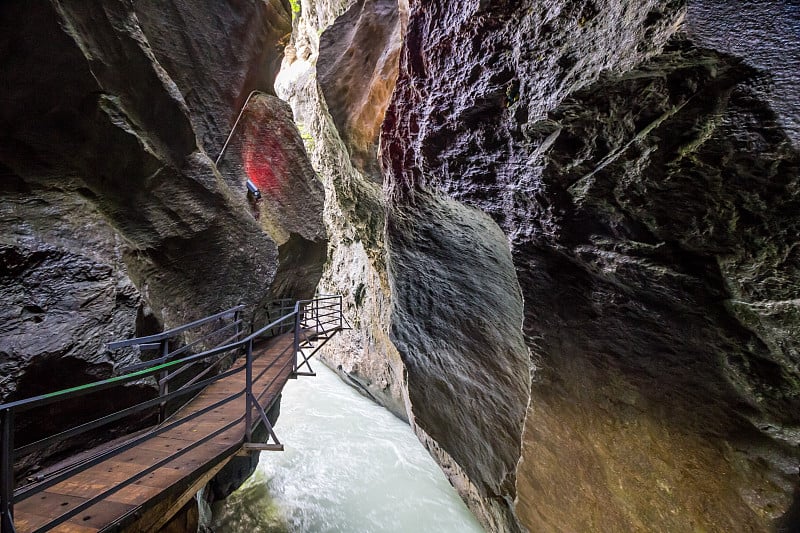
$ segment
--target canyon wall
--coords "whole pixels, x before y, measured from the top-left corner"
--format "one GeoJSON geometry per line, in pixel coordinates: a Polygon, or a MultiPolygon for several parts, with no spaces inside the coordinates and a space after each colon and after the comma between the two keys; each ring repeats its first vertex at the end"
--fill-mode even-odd
{"type": "Polygon", "coordinates": [[[799,10],[793,2],[769,1],[736,6],[717,0],[642,1],[534,0],[302,0],[298,14],[287,1],[215,2],[95,0],[36,2],[10,0],[0,6],[3,100],[0,110],[0,289],[5,301],[0,339],[0,395],[5,400],[37,393],[52,374],[77,382],[103,377],[140,354],[105,352],[105,341],[159,330],[241,302],[255,312],[272,298],[310,295],[322,273],[321,292],[344,293],[348,329],[334,340],[323,356],[345,379],[407,420],[487,529],[499,531],[764,531],[800,525],[800,379],[798,282],[799,10]],[[245,195],[245,178],[263,189],[260,203],[245,195]],[[292,28],[281,78],[271,83],[292,28]],[[227,137],[245,103],[238,129],[223,152],[227,137]]]}
{"type": "Polygon", "coordinates": [[[378,140],[371,137],[376,102],[385,102],[386,82],[364,97],[376,74],[394,82],[396,76],[382,59],[394,58],[396,40],[383,39],[396,18],[384,13],[382,29],[371,14],[389,6],[364,0],[315,16],[315,3],[306,1],[293,40],[305,50],[284,65],[301,88],[287,88],[298,120],[306,126],[316,169],[327,178],[326,221],[335,243],[324,278],[326,286],[346,294],[356,326],[326,358],[369,394],[404,415],[476,513],[490,530],[571,531],[646,531],[653,530],[764,531],[797,526],[799,369],[798,256],[798,10],[792,3],[775,1],[735,7],[719,1],[621,2],[412,1],[399,6],[403,42],[396,82],[378,140]],[[381,178],[369,158],[379,155],[381,178]]]}
{"type": "Polygon", "coordinates": [[[334,337],[321,357],[349,383],[384,405],[401,418],[408,419],[404,366],[389,336],[389,295],[384,242],[385,205],[378,165],[377,150],[380,127],[396,79],[404,17],[394,0],[364,1],[333,0],[317,1],[302,0],[300,16],[295,20],[293,34],[276,87],[278,94],[291,104],[313,164],[326,188],[325,221],[330,242],[326,268],[318,292],[344,294],[344,308],[348,329],[334,337]]]}
{"type": "MultiPolygon", "coordinates": [[[[36,1],[11,0],[0,6],[3,96],[0,114],[0,289],[4,297],[0,335],[0,401],[22,398],[105,377],[141,356],[137,351],[106,352],[105,344],[112,340],[157,332],[242,303],[255,315],[274,297],[308,297],[314,293],[328,246],[322,221],[323,189],[311,168],[287,104],[274,97],[273,81],[291,30],[291,4],[280,0],[249,2],[176,2],[111,0],[36,1]],[[250,179],[262,187],[263,199],[256,204],[246,196],[245,179],[250,179]],[[222,150],[244,103],[248,103],[223,155],[222,150]]],[[[154,388],[145,384],[130,392],[132,397],[150,397],[154,388]]],[[[17,443],[28,439],[21,429],[17,443]]]]}

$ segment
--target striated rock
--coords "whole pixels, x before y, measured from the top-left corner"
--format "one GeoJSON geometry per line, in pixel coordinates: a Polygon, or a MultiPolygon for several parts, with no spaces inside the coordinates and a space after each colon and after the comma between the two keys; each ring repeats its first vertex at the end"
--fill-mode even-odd
{"type": "MultiPolygon", "coordinates": [[[[425,212],[425,220],[449,220],[451,209],[428,199],[442,194],[488,213],[506,233],[525,302],[524,327],[534,372],[516,485],[516,515],[529,531],[652,530],[766,531],[777,524],[796,528],[788,514],[798,484],[798,408],[797,287],[798,174],[795,57],[777,60],[796,39],[797,19],[788,3],[767,1],[746,14],[717,2],[666,3],[523,2],[512,6],[502,2],[412,2],[397,88],[387,112],[381,140],[390,196],[389,265],[394,300],[393,333],[404,341],[403,355],[433,353],[429,346],[448,345],[452,331],[461,331],[462,313],[439,313],[440,321],[404,322],[397,294],[406,290],[403,264],[393,265],[394,257],[415,257],[415,264],[450,264],[439,256],[458,256],[461,227],[448,231],[450,238],[410,238],[416,229],[393,219],[425,212]],[[755,27],[756,13],[780,21],[771,35],[755,27]]],[[[452,444],[434,437],[480,487],[485,471],[469,470],[484,439],[452,444]]],[[[462,403],[436,413],[440,432],[454,431],[448,420],[495,418],[492,411],[462,403]]],[[[446,282],[426,285],[432,300],[455,294],[446,282]]],[[[455,363],[440,381],[457,384],[464,370],[455,363]]],[[[507,386],[496,370],[486,365],[486,383],[507,386]]],[[[502,449],[510,436],[488,436],[492,449],[502,449]]],[[[409,372],[409,394],[415,407],[415,381],[409,372]]]]}
{"type": "Polygon", "coordinates": [[[382,182],[377,156],[378,138],[385,111],[396,82],[401,41],[401,18],[397,0],[358,0],[320,36],[317,70],[318,83],[336,128],[348,149],[351,161],[360,172],[378,182],[382,182]]]}
{"type": "Polygon", "coordinates": [[[520,455],[520,441],[530,383],[529,355],[519,326],[522,321],[522,297],[504,235],[488,216],[451,200],[420,195],[415,202],[389,212],[387,224],[389,271],[392,293],[391,338],[401,355],[408,373],[408,393],[415,422],[466,474],[481,498],[479,510],[485,522],[497,527],[495,516],[502,516],[501,524],[514,521],[508,509],[515,492],[515,468],[520,455]]]}
{"type": "MultiPolygon", "coordinates": [[[[326,188],[325,220],[330,243],[327,265],[319,288],[319,292],[343,294],[345,317],[351,328],[333,338],[322,354],[323,361],[341,374],[348,382],[404,419],[409,418],[404,366],[396,349],[389,339],[389,292],[385,269],[384,242],[384,205],[380,186],[374,182],[374,176],[366,174],[365,160],[354,161],[358,149],[347,135],[357,135],[373,153],[378,143],[374,126],[379,109],[388,103],[388,90],[384,94],[387,100],[381,103],[362,91],[362,96],[372,103],[366,109],[362,103],[341,109],[338,125],[329,112],[327,97],[337,97],[342,105],[347,102],[346,94],[336,92],[353,88],[339,85],[329,87],[325,95],[316,75],[318,70],[328,72],[328,79],[335,84],[343,77],[371,80],[382,88],[392,76],[386,73],[387,64],[381,46],[398,49],[399,31],[371,27],[377,22],[375,9],[386,9],[386,4],[377,2],[350,2],[338,1],[303,1],[301,15],[295,22],[295,27],[284,65],[276,84],[279,95],[291,104],[313,164],[326,188]],[[352,51],[351,57],[360,58],[365,51],[372,61],[364,63],[353,61],[336,63],[337,55],[320,50],[320,41],[339,47],[352,46],[353,31],[349,24],[373,29],[359,38],[371,35],[393,36],[390,40],[370,41],[368,49],[352,51]],[[339,23],[338,29],[330,34],[336,17],[347,13],[348,24],[339,23]],[[372,23],[359,25],[359,13],[372,23]],[[341,132],[338,127],[349,127],[349,133],[341,132]]],[[[392,22],[403,18],[389,17],[392,22]]]]}
{"type": "Polygon", "coordinates": [[[134,8],[135,15],[156,59],[170,75],[185,100],[200,145],[214,160],[220,153],[224,142],[239,111],[244,105],[248,94],[255,90],[274,95],[273,83],[283,58],[283,49],[291,29],[292,17],[286,2],[275,0],[252,2],[194,2],[182,0],[166,3],[156,0],[136,1],[134,8]]]}

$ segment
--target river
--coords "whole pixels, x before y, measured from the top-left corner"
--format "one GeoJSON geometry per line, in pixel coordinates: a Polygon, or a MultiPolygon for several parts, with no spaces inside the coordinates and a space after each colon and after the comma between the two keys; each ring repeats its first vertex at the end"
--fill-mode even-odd
{"type": "Polygon", "coordinates": [[[413,434],[409,426],[344,383],[331,370],[318,363],[315,367],[318,376],[290,381],[284,390],[280,418],[275,430],[285,447],[285,452],[262,452],[257,472],[223,504],[215,508],[213,529],[217,533],[341,532],[386,533],[479,533],[483,531],[427,452],[413,434]]]}

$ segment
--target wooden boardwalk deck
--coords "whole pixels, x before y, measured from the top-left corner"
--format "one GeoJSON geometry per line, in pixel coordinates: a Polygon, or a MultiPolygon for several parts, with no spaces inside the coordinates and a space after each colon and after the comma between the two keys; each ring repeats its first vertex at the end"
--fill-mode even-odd
{"type": "MultiPolygon", "coordinates": [[[[196,445],[199,439],[215,432],[243,415],[245,410],[245,396],[240,397],[138,444],[126,451],[87,469],[41,492],[36,493],[14,505],[15,531],[22,533],[35,531],[54,519],[114,487],[122,487],[50,531],[78,533],[90,533],[100,531],[157,531],[210,479],[242,448],[246,427],[242,421],[203,444],[196,445]],[[193,449],[157,468],[158,463],[193,445],[193,449]],[[120,484],[135,478],[133,482],[124,487],[120,484]]],[[[267,412],[292,374],[295,352],[291,349],[293,334],[289,333],[273,338],[254,348],[253,378],[268,368],[261,378],[254,382],[253,391],[256,396],[265,391],[261,404],[267,412]]],[[[241,372],[212,384],[171,417],[166,423],[182,419],[231,395],[245,389],[245,373],[241,372]]],[[[254,411],[253,420],[259,419],[254,411]]],[[[243,358],[236,364],[244,364],[243,358]]]]}

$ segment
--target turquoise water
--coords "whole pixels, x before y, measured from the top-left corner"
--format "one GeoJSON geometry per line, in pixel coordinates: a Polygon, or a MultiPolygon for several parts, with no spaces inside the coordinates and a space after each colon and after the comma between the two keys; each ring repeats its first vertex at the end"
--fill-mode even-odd
{"type": "Polygon", "coordinates": [[[427,452],[407,425],[345,384],[330,370],[318,363],[315,367],[318,375],[290,381],[285,390],[276,431],[285,447],[285,452],[262,452],[257,473],[215,513],[214,531],[218,533],[283,532],[305,532],[388,533],[407,532],[466,533],[483,531],[427,452]]]}

